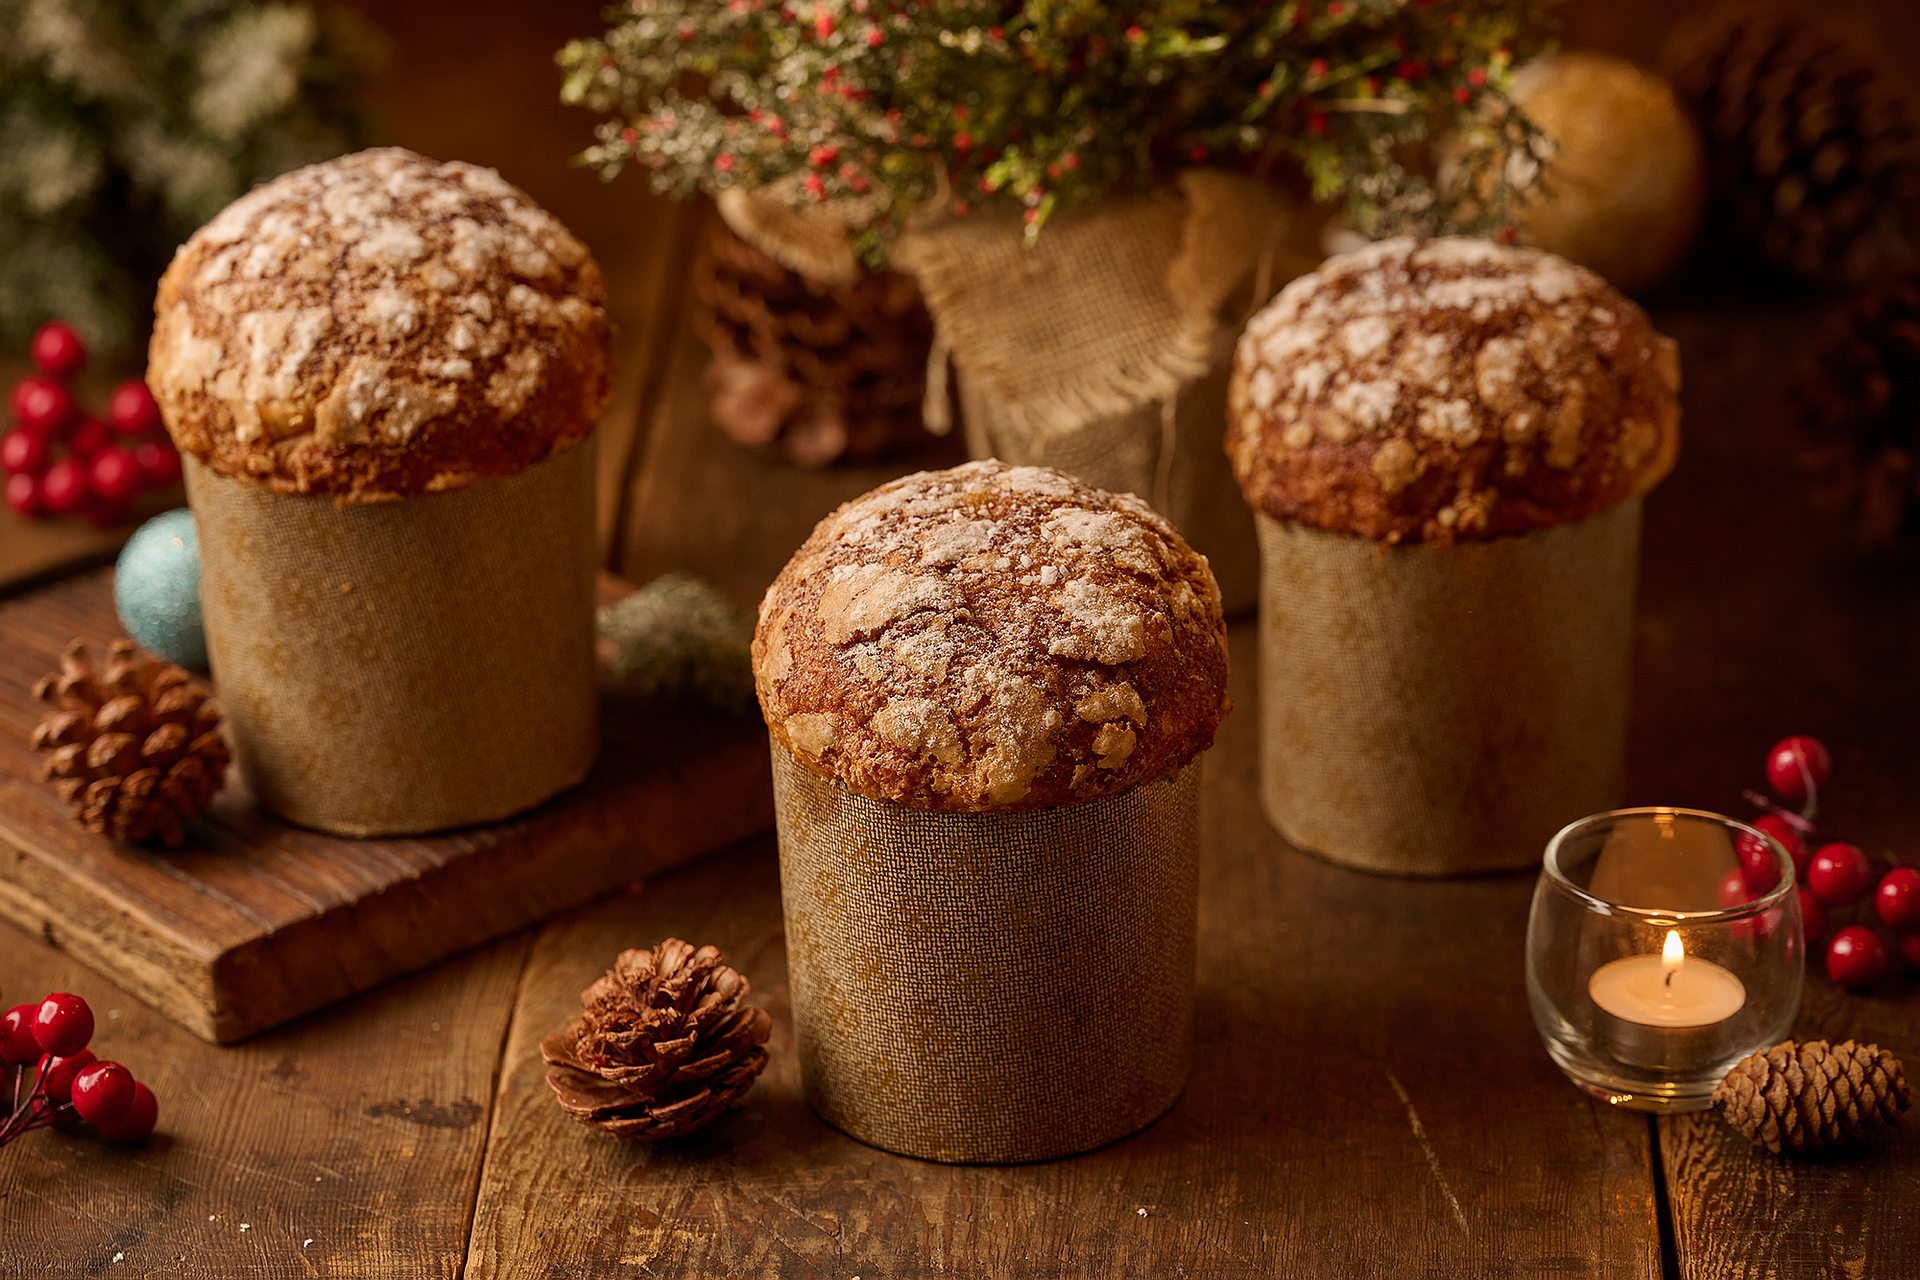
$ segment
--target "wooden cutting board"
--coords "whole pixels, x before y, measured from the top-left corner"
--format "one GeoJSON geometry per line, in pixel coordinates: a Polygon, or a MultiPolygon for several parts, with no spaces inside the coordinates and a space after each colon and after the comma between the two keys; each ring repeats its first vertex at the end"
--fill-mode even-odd
{"type": "Polygon", "coordinates": [[[586,783],[516,821],[424,838],[351,840],[293,827],[253,808],[235,773],[210,815],[190,828],[187,847],[171,853],[122,845],[81,829],[46,783],[28,739],[42,709],[29,692],[72,638],[100,648],[120,633],[111,602],[111,572],[101,568],[0,600],[0,914],[106,974],[188,1029],[216,1042],[237,1040],[757,833],[772,824],[766,739],[760,725],[688,710],[650,711],[607,705],[600,761],[586,783]]]}

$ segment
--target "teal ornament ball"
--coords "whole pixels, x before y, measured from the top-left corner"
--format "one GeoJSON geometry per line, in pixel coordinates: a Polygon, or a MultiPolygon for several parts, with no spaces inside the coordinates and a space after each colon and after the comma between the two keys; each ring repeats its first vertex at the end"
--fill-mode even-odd
{"type": "Polygon", "coordinates": [[[115,607],[125,632],[142,648],[192,670],[205,671],[208,659],[200,602],[201,563],[196,527],[190,510],[182,508],[159,515],[141,526],[124,547],[117,562],[114,586],[115,607]]]}

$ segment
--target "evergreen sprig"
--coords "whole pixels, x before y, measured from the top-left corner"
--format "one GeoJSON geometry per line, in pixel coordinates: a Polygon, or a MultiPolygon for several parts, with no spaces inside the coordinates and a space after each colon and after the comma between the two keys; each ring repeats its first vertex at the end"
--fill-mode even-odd
{"type": "Polygon", "coordinates": [[[1186,166],[1225,166],[1283,179],[1301,174],[1315,199],[1343,198],[1361,231],[1483,229],[1504,225],[1515,175],[1537,173],[1541,140],[1508,96],[1511,67],[1540,47],[1543,0],[1165,0],[1123,7],[1092,0],[791,0],[638,0],[608,11],[609,31],[562,49],[563,98],[606,116],[581,159],[611,178],[631,162],[647,167],[659,189],[681,195],[742,185],[786,191],[794,202],[859,200],[872,212],[864,247],[877,250],[911,209],[943,203],[961,214],[984,202],[1016,202],[1034,235],[1056,209],[1161,183],[1186,166]],[[1446,135],[1453,156],[1446,183],[1435,180],[1425,145],[1446,135]]]}

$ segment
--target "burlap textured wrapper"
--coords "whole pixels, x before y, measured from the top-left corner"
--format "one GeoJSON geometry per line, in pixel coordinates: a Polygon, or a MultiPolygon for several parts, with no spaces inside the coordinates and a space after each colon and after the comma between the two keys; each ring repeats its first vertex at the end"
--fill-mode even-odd
{"type": "Polygon", "coordinates": [[[1029,1162],[1084,1151],[1134,1132],[1166,1112],[1182,1089],[1191,1061],[1200,765],[1118,795],[1058,809],[982,814],[935,813],[863,798],[803,767],[775,740],[772,751],[792,1000],[804,1083],[810,1103],[828,1122],[870,1145],[922,1158],[967,1163],[1029,1162]]]}
{"type": "Polygon", "coordinates": [[[1294,845],[1348,866],[1395,875],[1438,876],[1536,865],[1547,840],[1570,820],[1615,806],[1622,783],[1641,507],[1637,498],[1582,522],[1518,536],[1439,547],[1421,544],[1395,546],[1257,517],[1263,565],[1260,615],[1262,800],[1269,819],[1294,845]]]}
{"type": "Polygon", "coordinates": [[[187,489],[202,544],[202,604],[215,683],[242,773],[259,805],[295,823],[349,836],[415,833],[498,820],[536,805],[585,777],[597,748],[593,625],[596,558],[592,523],[594,450],[590,439],[514,476],[447,493],[387,502],[342,506],[329,496],[279,495],[257,484],[223,478],[186,458],[187,489]]]}

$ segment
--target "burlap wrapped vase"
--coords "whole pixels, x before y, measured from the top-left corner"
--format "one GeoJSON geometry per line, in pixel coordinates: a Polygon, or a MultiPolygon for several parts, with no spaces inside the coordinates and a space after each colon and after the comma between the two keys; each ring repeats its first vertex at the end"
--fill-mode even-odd
{"type": "Polygon", "coordinates": [[[1670,470],[1678,446],[1678,355],[1638,309],[1592,273],[1540,252],[1465,240],[1400,241],[1337,258],[1290,286],[1250,323],[1239,347],[1231,390],[1228,450],[1258,522],[1262,557],[1260,647],[1261,796],[1269,819],[1296,846],[1349,866],[1392,874],[1430,876],[1532,866],[1560,826],[1618,803],[1624,760],[1642,496],[1670,470]]]}
{"type": "Polygon", "coordinates": [[[600,273],[577,239],[491,171],[390,150],[363,153],[292,173],[245,196],[186,242],[159,288],[149,376],[185,465],[201,545],[203,609],[213,672],[243,774],[259,805],[301,825],[353,836],[423,832],[495,820],[532,807],[585,777],[595,754],[593,426],[608,397],[608,331],[600,273]]]}
{"type": "MultiPolygon", "coordinates": [[[[1135,493],[1161,511],[1211,563],[1229,614],[1250,608],[1256,595],[1257,563],[1252,524],[1234,495],[1233,476],[1218,449],[1234,335],[1247,312],[1300,265],[1286,243],[1291,205],[1270,185],[1225,172],[1196,169],[1159,193],[1108,201],[1056,217],[1031,241],[1018,214],[923,215],[914,218],[894,249],[894,262],[917,279],[937,327],[926,414],[931,431],[948,429],[947,366],[951,360],[970,456],[1062,469],[1104,490],[1135,493]]],[[[833,281],[852,273],[845,228],[864,212],[854,207],[795,214],[774,193],[757,197],[737,190],[722,198],[722,211],[735,231],[802,272],[833,281]]]]}
{"type": "Polygon", "coordinates": [[[1218,593],[1203,560],[1142,502],[1098,491],[1054,471],[982,462],[890,483],[827,517],[778,578],[763,603],[754,646],[756,678],[772,744],[793,1010],[806,1095],[822,1117],[856,1138],[895,1152],[953,1162],[1024,1162],[1084,1151],[1142,1128],[1174,1103],[1190,1065],[1200,760],[1225,709],[1226,647],[1218,593]]]}

